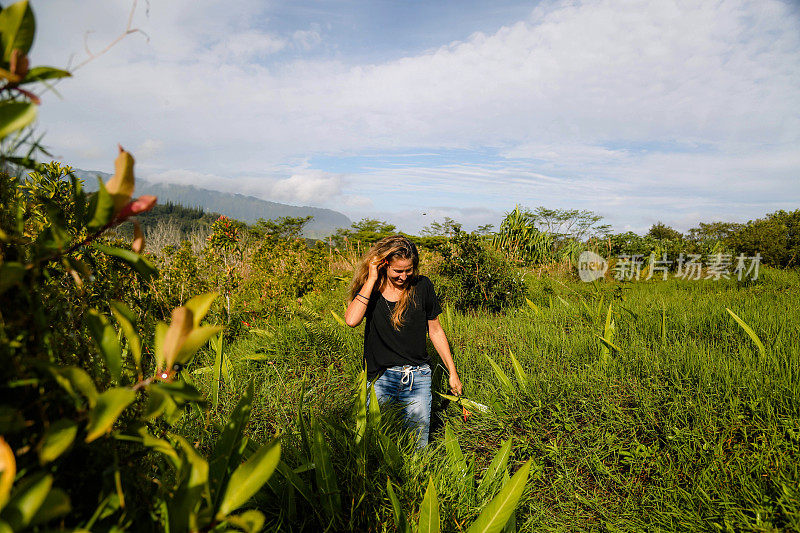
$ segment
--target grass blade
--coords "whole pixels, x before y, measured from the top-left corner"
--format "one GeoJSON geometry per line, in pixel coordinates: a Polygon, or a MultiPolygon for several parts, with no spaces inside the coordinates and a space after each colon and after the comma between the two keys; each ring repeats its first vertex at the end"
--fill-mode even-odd
{"type": "Polygon", "coordinates": [[[758,336],[751,327],[738,316],[730,309],[726,307],[726,310],[735,320],[742,328],[753,341],[756,345],[762,358],[765,357],[766,353],[765,348],[762,342],[758,336]]]}
{"type": "Polygon", "coordinates": [[[461,449],[457,438],[453,432],[449,423],[445,427],[444,444],[452,467],[455,474],[459,476],[463,476],[467,469],[466,460],[461,449]]]}
{"type": "Polygon", "coordinates": [[[336,476],[330,457],[330,451],[326,442],[320,424],[315,419],[312,423],[313,429],[313,440],[311,444],[311,450],[315,465],[315,471],[316,479],[322,506],[327,517],[331,520],[336,519],[341,511],[341,504],[340,493],[336,476]]]}
{"type": "Polygon", "coordinates": [[[356,403],[355,407],[356,413],[355,444],[359,444],[362,440],[366,432],[367,420],[367,384],[366,367],[359,374],[357,381],[358,391],[356,398],[356,403]]]}
{"type": "Polygon", "coordinates": [[[594,335],[604,344],[604,348],[612,350],[619,352],[621,352],[620,348],[616,345],[610,341],[598,335],[594,335]]]}
{"type": "Polygon", "coordinates": [[[495,498],[488,503],[474,523],[468,528],[468,533],[499,533],[508,522],[526,486],[531,465],[531,460],[528,460],[503,487],[495,498]]]}
{"type": "Polygon", "coordinates": [[[509,378],[488,354],[484,354],[486,358],[489,362],[493,369],[497,378],[501,385],[504,391],[510,395],[514,395],[516,392],[515,388],[509,378]]]}
{"type": "Polygon", "coordinates": [[[213,369],[212,384],[212,405],[214,410],[217,409],[219,401],[219,391],[222,378],[223,357],[224,347],[223,333],[221,331],[216,337],[212,338],[210,344],[215,353],[215,360],[213,369]]]}
{"type": "Polygon", "coordinates": [[[396,526],[398,533],[410,533],[411,529],[403,512],[398,499],[394,491],[391,481],[387,477],[387,490],[392,507],[396,526]]]}
{"type": "Polygon", "coordinates": [[[280,460],[281,448],[279,439],[275,438],[270,442],[265,444],[243,464],[239,465],[231,476],[217,513],[219,519],[223,518],[246,503],[272,476],[280,460]]]}
{"type": "Polygon", "coordinates": [[[522,367],[516,358],[511,350],[509,348],[509,355],[511,359],[515,376],[522,389],[526,391],[528,390],[528,379],[527,375],[522,367]]]}
{"type": "Polygon", "coordinates": [[[477,492],[480,498],[489,488],[494,481],[506,470],[512,443],[512,439],[508,438],[502,445],[492,460],[478,486],[477,492]]]}

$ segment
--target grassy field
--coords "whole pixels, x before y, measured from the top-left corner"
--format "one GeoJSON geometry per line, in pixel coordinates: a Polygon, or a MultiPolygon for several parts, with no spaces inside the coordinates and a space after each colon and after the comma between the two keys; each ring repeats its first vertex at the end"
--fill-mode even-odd
{"type": "MultiPolygon", "coordinates": [[[[280,321],[248,321],[248,332],[224,348],[226,370],[213,420],[185,417],[180,431],[207,447],[214,433],[212,422],[221,423],[253,380],[256,394],[248,434],[261,443],[277,431],[284,432],[284,460],[302,476],[303,446],[298,415],[320,424],[330,444],[343,513],[332,529],[395,531],[394,518],[386,487],[390,478],[407,516],[414,522],[430,475],[439,493],[443,531],[465,531],[492,493],[474,489],[503,441],[511,438],[510,473],[532,458],[531,477],[515,515],[518,531],[800,531],[800,352],[799,273],[762,269],[759,280],[613,282],[582,283],[569,277],[527,275],[530,305],[504,314],[462,314],[448,309],[441,315],[468,398],[489,407],[487,414],[474,411],[464,422],[460,406],[436,401],[432,444],[420,455],[411,454],[408,438],[384,415],[382,423],[399,443],[402,467],[391,469],[376,450],[366,452],[366,476],[356,457],[360,450],[350,442],[357,376],[361,368],[361,328],[350,329],[335,320],[344,307],[345,283],[307,296],[280,321]],[[444,441],[445,428],[457,438],[469,469],[454,468],[453,447],[444,441]],[[736,314],[758,338],[762,348],[726,309],[736,314]],[[513,353],[525,374],[515,373],[509,353],[513,353]],[[488,360],[497,362],[501,376],[488,360]]],[[[265,510],[273,528],[314,531],[325,525],[300,498],[265,510]]],[[[209,350],[188,369],[197,385],[212,398],[211,371],[216,355],[209,350]]]]}

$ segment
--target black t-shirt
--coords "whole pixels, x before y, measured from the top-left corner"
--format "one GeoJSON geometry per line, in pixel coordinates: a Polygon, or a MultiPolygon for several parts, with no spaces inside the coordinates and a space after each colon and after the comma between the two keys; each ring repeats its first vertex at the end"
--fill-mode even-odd
{"type": "Polygon", "coordinates": [[[391,315],[396,304],[385,299],[380,292],[373,292],[365,314],[366,322],[364,337],[364,354],[367,365],[368,379],[373,380],[388,367],[400,365],[421,365],[429,362],[426,343],[427,321],[436,318],[442,311],[432,283],[429,278],[419,275],[413,283],[414,294],[403,316],[403,324],[398,332],[391,323],[391,315]]]}

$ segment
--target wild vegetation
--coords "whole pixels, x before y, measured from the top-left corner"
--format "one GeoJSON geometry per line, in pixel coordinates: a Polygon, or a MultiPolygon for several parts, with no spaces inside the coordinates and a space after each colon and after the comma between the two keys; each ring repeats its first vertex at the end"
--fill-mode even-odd
{"type": "Polygon", "coordinates": [[[701,224],[685,236],[659,222],[646,235],[612,234],[595,213],[516,207],[494,233],[487,227],[468,234],[454,221],[431,225],[420,239],[423,272],[434,279],[445,308],[441,316],[466,390],[462,398],[450,396],[435,358],[436,403],[431,446],[417,453],[393,410],[380,411],[363,372],[361,330],[346,327],[341,318],[353,265],[368,243],[397,230],[386,222],[365,219],[321,242],[300,238],[307,218],[288,217],[251,224],[171,207],[143,229],[136,217],[155,211],[155,197],[134,197],[134,157],[120,148],[113,176],[89,196],[70,168],[58,163],[38,164],[31,156],[41,147],[26,132],[38,102],[22,85],[67,76],[64,71],[26,65],[35,25],[26,1],[0,11],[3,59],[0,128],[6,172],[0,183],[0,531],[263,531],[540,531],[800,530],[800,324],[796,307],[800,285],[795,256],[800,212],[778,212],[744,225],[701,224]],[[609,258],[640,256],[646,271],[661,254],[762,254],[763,268],[746,276],[651,277],[615,279],[613,268],[593,283],[579,282],[575,272],[578,254],[587,248],[609,258]],[[163,222],[173,212],[181,219],[163,222]]]}

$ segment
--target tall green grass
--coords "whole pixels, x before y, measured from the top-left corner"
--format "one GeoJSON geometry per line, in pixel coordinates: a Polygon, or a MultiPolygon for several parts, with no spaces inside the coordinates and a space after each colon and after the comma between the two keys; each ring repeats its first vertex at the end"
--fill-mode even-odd
{"type": "MultiPolygon", "coordinates": [[[[387,487],[388,476],[404,509],[419,509],[431,476],[436,487],[442,531],[461,531],[478,516],[483,500],[465,486],[476,487],[500,448],[512,438],[507,465],[512,473],[530,458],[530,479],[515,517],[518,531],[665,530],[779,531],[800,529],[800,318],[800,274],[763,269],[759,281],[743,283],[733,280],[582,283],[565,278],[529,278],[529,306],[502,314],[445,312],[442,317],[468,399],[490,407],[486,414],[474,409],[464,422],[461,407],[443,400],[435,414],[448,428],[471,464],[456,476],[442,423],[427,450],[415,456],[409,438],[383,417],[404,458],[401,472],[392,472],[374,458],[367,465],[366,481],[358,481],[354,446],[336,436],[336,425],[355,424],[353,405],[355,379],[361,368],[361,332],[341,326],[330,313],[342,314],[344,286],[312,296],[282,319],[253,325],[255,330],[226,348],[232,367],[230,379],[221,383],[216,417],[223,421],[251,377],[256,385],[249,434],[264,442],[278,429],[285,431],[284,456],[290,464],[301,448],[295,413],[302,407],[327,427],[336,470],[348,495],[359,482],[368,496],[357,506],[344,502],[361,514],[348,524],[393,532],[395,517],[387,487]],[[753,337],[727,310],[732,311],[763,344],[763,354],[753,337]]],[[[214,430],[208,420],[186,418],[183,432],[202,443],[212,441],[214,430]]],[[[272,519],[288,530],[313,530],[313,522],[293,521],[273,510],[272,519]]],[[[207,393],[212,391],[211,372],[198,372],[193,378],[207,393]]],[[[197,364],[213,368],[217,355],[210,350],[197,364]]]]}

